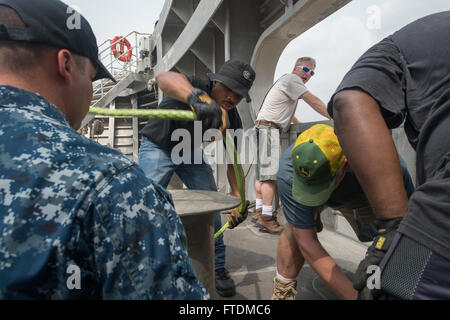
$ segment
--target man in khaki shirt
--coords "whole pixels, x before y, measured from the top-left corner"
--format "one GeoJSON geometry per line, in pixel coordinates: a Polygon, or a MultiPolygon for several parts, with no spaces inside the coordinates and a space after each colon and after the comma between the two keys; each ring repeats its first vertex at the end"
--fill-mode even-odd
{"type": "Polygon", "coordinates": [[[281,77],[272,87],[267,94],[265,98],[255,123],[258,145],[256,175],[255,187],[256,195],[256,209],[252,218],[253,221],[258,223],[262,230],[271,233],[278,234],[283,231],[283,227],[277,222],[276,213],[272,212],[272,204],[276,188],[276,175],[278,168],[280,153],[279,137],[281,132],[287,132],[292,122],[299,123],[299,120],[295,117],[295,113],[299,99],[303,99],[308,104],[316,111],[327,118],[330,119],[324,103],[317,97],[308,91],[305,85],[314,74],[316,66],[316,62],[313,58],[307,57],[303,57],[298,59],[292,72],[281,77]]]}

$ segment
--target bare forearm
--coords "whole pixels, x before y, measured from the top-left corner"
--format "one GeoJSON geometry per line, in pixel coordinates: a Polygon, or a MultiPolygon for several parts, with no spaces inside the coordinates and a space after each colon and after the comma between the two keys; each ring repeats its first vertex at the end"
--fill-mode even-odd
{"type": "Polygon", "coordinates": [[[307,262],[324,281],[340,298],[348,300],[355,300],[357,297],[357,291],[353,288],[353,284],[351,282],[332,258],[319,243],[319,241],[312,241],[300,247],[302,254],[307,262]]]}
{"type": "Polygon", "coordinates": [[[185,75],[179,73],[173,72],[163,72],[156,75],[156,80],[159,88],[169,97],[176,100],[186,103],[188,102],[188,96],[193,92],[194,88],[187,79],[185,75]]]}
{"type": "Polygon", "coordinates": [[[328,119],[332,119],[328,113],[326,105],[317,97],[311,93],[310,92],[306,92],[302,97],[303,100],[309,105],[317,112],[328,119]]]}
{"type": "Polygon", "coordinates": [[[336,96],[334,104],[334,114],[335,130],[347,158],[366,194],[376,216],[380,219],[390,219],[404,216],[407,208],[407,198],[397,152],[389,130],[386,125],[376,101],[363,92],[348,90],[340,93],[336,96]]]}
{"type": "Polygon", "coordinates": [[[332,120],[331,119],[331,118],[327,111],[326,105],[322,102],[319,100],[311,105],[312,108],[317,112],[328,119],[332,120]]]}

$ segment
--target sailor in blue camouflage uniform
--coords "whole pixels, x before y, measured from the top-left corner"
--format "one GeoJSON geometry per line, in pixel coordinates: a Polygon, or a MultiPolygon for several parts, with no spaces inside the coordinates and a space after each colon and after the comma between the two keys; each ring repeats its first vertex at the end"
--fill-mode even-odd
{"type": "Polygon", "coordinates": [[[82,18],[82,27],[75,31],[57,29],[67,17],[67,6],[58,0],[41,0],[30,7],[28,0],[0,0],[0,299],[208,299],[209,295],[197,279],[187,253],[184,229],[174,209],[170,194],[147,178],[136,164],[118,152],[102,146],[81,136],[76,132],[87,111],[92,94],[92,80],[108,77],[114,79],[97,58],[96,41],[87,21],[82,18]],[[34,70],[41,72],[39,81],[31,81],[20,72],[11,72],[10,64],[4,66],[3,61],[13,62],[35,46],[15,41],[28,38],[31,42],[55,43],[43,55],[41,61],[26,71],[33,75],[34,70]],[[91,75],[84,81],[85,73],[74,69],[80,59],[88,64],[91,75]],[[83,87],[89,81],[90,87],[85,102],[79,105],[72,103],[84,95],[83,87]],[[47,30],[46,35],[38,34],[39,30],[47,30]],[[46,81],[55,87],[46,86],[46,81]]]}

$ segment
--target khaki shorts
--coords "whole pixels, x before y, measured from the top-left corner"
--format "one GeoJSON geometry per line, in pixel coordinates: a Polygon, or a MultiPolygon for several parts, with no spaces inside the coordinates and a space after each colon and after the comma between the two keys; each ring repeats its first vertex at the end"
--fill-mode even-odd
{"type": "Polygon", "coordinates": [[[281,152],[280,145],[280,133],[279,129],[259,124],[255,126],[257,136],[256,175],[256,180],[263,181],[271,180],[276,181],[281,152]]]}

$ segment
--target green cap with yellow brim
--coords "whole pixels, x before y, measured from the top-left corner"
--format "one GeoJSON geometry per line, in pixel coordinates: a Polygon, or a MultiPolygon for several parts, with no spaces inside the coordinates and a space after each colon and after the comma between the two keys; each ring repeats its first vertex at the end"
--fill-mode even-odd
{"type": "Polygon", "coordinates": [[[320,124],[312,127],[304,132],[298,137],[295,145],[291,152],[291,159],[294,171],[292,193],[295,200],[300,203],[307,206],[319,206],[325,203],[330,197],[334,189],[337,171],[341,166],[344,160],[344,156],[338,140],[332,127],[327,125],[320,124]]]}

